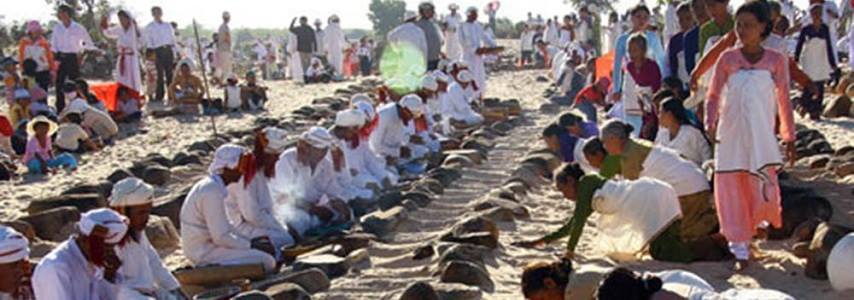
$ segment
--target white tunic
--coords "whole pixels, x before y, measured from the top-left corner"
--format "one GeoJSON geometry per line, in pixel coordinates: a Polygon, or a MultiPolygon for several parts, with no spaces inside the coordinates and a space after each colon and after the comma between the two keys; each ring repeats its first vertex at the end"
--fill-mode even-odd
{"type": "Polygon", "coordinates": [[[379,185],[383,180],[388,179],[392,184],[397,182],[397,177],[388,169],[385,161],[371,150],[367,140],[362,140],[356,148],[349,147],[344,147],[343,149],[347,162],[348,168],[355,173],[354,179],[358,185],[363,187],[367,184],[372,183],[379,185]]]}
{"type": "Polygon", "coordinates": [[[290,72],[292,80],[300,83],[304,82],[304,74],[302,65],[298,50],[297,49],[297,38],[296,34],[289,34],[288,37],[287,51],[289,54],[289,62],[290,72]]]}
{"type": "Polygon", "coordinates": [[[639,176],[653,178],[666,182],[676,191],[677,195],[682,196],[691,195],[700,192],[710,190],[709,184],[702,170],[692,162],[684,159],[675,151],[671,149],[658,146],[653,146],[651,151],[642,165],[642,169],[639,176]]]}
{"type": "Polygon", "coordinates": [[[678,133],[676,137],[672,139],[668,129],[664,128],[659,128],[654,144],[675,150],[683,157],[693,162],[698,166],[702,166],[704,162],[712,158],[712,154],[710,146],[700,130],[690,125],[681,125],[678,133]]]}
{"type": "Polygon", "coordinates": [[[125,245],[116,247],[116,253],[122,262],[122,265],[117,272],[121,275],[120,289],[118,299],[150,299],[143,295],[146,294],[152,295],[164,294],[181,287],[176,279],[164,265],[156,251],[143,231],[139,236],[139,242],[129,240],[125,245]]]}
{"type": "Polygon", "coordinates": [[[387,40],[388,44],[400,44],[405,43],[421,52],[424,57],[424,61],[426,65],[427,59],[428,47],[427,45],[426,36],[423,30],[413,23],[405,23],[400,25],[387,34],[387,40]]]}
{"type": "Polygon", "coordinates": [[[444,33],[445,35],[445,52],[448,59],[453,60],[457,60],[461,59],[462,53],[459,37],[457,34],[459,26],[463,21],[462,17],[458,13],[453,15],[448,15],[445,19],[447,26],[447,28],[444,33]]]}
{"type": "Polygon", "coordinates": [[[115,74],[116,81],[125,86],[139,93],[143,93],[141,75],[139,50],[142,46],[142,41],[135,25],[131,24],[128,29],[124,29],[121,25],[114,25],[103,31],[104,35],[109,38],[116,40],[116,45],[118,53],[115,74]]]}
{"type": "Polygon", "coordinates": [[[485,93],[486,89],[486,72],[482,57],[475,52],[480,48],[485,47],[494,47],[495,43],[485,32],[483,27],[480,23],[474,22],[466,22],[461,24],[460,31],[458,32],[462,47],[462,59],[467,63],[481,93],[485,93]]]}
{"type": "Polygon", "coordinates": [[[32,285],[36,299],[42,300],[67,299],[108,300],[115,299],[119,288],[103,278],[103,268],[97,267],[89,263],[73,239],[69,239],[59,245],[42,259],[36,268],[32,277],[32,285]]]}
{"type": "Polygon", "coordinates": [[[275,246],[282,247],[294,245],[294,239],[289,233],[287,227],[278,221],[276,217],[276,211],[270,189],[270,179],[262,172],[257,172],[253,179],[247,187],[242,181],[228,188],[228,195],[225,201],[226,205],[226,212],[230,221],[241,235],[253,238],[265,236],[269,237],[275,246]]]}
{"type": "Polygon", "coordinates": [[[399,157],[400,153],[400,148],[409,144],[409,136],[406,132],[406,125],[399,115],[397,103],[390,103],[384,105],[379,108],[377,113],[378,121],[376,128],[372,132],[370,136],[370,146],[373,152],[383,157],[399,157]]]}
{"type": "Polygon", "coordinates": [[[327,53],[326,55],[330,65],[335,69],[336,75],[343,75],[343,51],[347,43],[345,35],[343,31],[338,23],[331,23],[326,28],[324,35],[324,39],[322,42],[325,46],[327,53]]]}
{"type": "Polygon", "coordinates": [[[318,163],[314,169],[299,162],[296,148],[291,148],[282,153],[276,165],[276,176],[272,179],[271,190],[275,205],[281,207],[277,219],[302,235],[307,231],[322,224],[318,218],[310,214],[307,209],[313,205],[328,207],[329,199],[342,199],[343,192],[337,181],[336,173],[329,155],[318,163]]]}
{"type": "Polygon", "coordinates": [[[544,34],[544,41],[548,43],[549,44],[554,45],[558,43],[559,41],[559,36],[558,27],[553,23],[552,23],[546,27],[544,34]]]}
{"type": "Polygon", "coordinates": [[[439,96],[444,99],[440,100],[442,104],[442,116],[452,120],[465,122],[468,125],[474,125],[483,122],[484,118],[472,109],[461,87],[458,83],[451,83],[447,92],[439,96]]]}

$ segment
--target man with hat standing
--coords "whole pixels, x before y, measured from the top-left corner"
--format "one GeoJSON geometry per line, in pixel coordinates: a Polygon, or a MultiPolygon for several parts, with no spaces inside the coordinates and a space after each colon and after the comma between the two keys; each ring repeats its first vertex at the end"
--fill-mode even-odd
{"type": "Polygon", "coordinates": [[[310,60],[314,52],[318,50],[318,40],[313,29],[308,24],[308,17],[303,16],[299,18],[300,25],[297,27],[294,26],[297,18],[293,19],[289,30],[296,38],[296,49],[299,55],[300,64],[302,67],[303,74],[307,70],[310,65],[310,60]]]}
{"type": "Polygon", "coordinates": [[[448,8],[450,12],[445,18],[446,27],[444,36],[445,40],[445,49],[446,57],[451,60],[456,60],[461,59],[462,50],[461,49],[459,37],[457,34],[458,29],[463,20],[462,16],[458,13],[459,7],[457,4],[451,3],[448,8]]]}
{"type": "Polygon", "coordinates": [[[427,50],[426,54],[427,60],[427,70],[430,71],[435,70],[441,57],[441,52],[443,41],[437,25],[434,21],[435,11],[434,5],[430,2],[425,1],[419,5],[418,10],[420,18],[414,23],[424,32],[427,44],[427,50]]]}
{"type": "Polygon", "coordinates": [[[482,55],[478,51],[483,47],[495,47],[495,43],[485,32],[482,25],[477,21],[478,15],[478,11],[476,7],[471,7],[467,9],[467,20],[461,25],[459,33],[463,51],[462,60],[467,63],[472,74],[477,87],[481,91],[480,95],[482,96],[486,89],[486,74],[482,55]]]}
{"type": "MultiPolygon", "coordinates": [[[[74,9],[67,5],[60,5],[58,9],[57,17],[59,21],[53,26],[50,42],[53,52],[56,53],[54,57],[59,64],[56,79],[56,87],[61,86],[68,80],[74,80],[80,78],[80,65],[82,58],[81,54],[87,49],[95,49],[94,44],[88,32],[84,27],[72,20],[74,9]]],[[[60,89],[57,89],[56,96],[56,109],[61,112],[66,107],[65,96],[60,89]]]]}
{"type": "Polygon", "coordinates": [[[156,250],[151,244],[146,235],[145,230],[152,210],[154,188],[136,177],[129,177],[118,182],[113,186],[109,206],[129,219],[129,227],[122,244],[116,247],[116,253],[123,265],[117,270],[121,277],[117,299],[186,299],[180,289],[180,284],[162,262],[156,250]]]}
{"type": "Polygon", "coordinates": [[[410,122],[423,114],[424,110],[424,104],[419,96],[410,94],[403,97],[399,102],[386,104],[378,109],[378,122],[370,137],[370,145],[373,151],[379,155],[386,158],[387,164],[391,166],[396,166],[401,163],[408,161],[414,158],[410,144],[410,137],[407,131],[407,127],[410,122]]]}
{"type": "Polygon", "coordinates": [[[230,13],[226,11],[222,15],[223,22],[218,30],[217,51],[217,56],[219,64],[217,68],[218,78],[223,79],[233,73],[233,64],[232,39],[228,24],[230,20],[230,13]]]}
{"type": "Polygon", "coordinates": [[[223,265],[262,264],[266,272],[274,272],[276,267],[275,248],[266,238],[253,238],[245,236],[230,224],[225,209],[225,201],[230,189],[240,188],[239,183],[251,167],[251,155],[246,148],[232,144],[226,144],[218,148],[208,169],[209,175],[196,183],[188,194],[180,212],[181,228],[181,245],[185,255],[194,265],[199,266],[215,264],[223,265]]]}
{"type": "Polygon", "coordinates": [[[323,42],[326,52],[326,56],[329,64],[334,68],[336,76],[343,76],[344,66],[344,47],[348,45],[348,43],[344,32],[340,24],[340,18],[336,15],[329,16],[329,23],[326,29],[322,34],[324,37],[323,42]]]}
{"type": "Polygon", "coordinates": [[[0,300],[27,299],[32,297],[32,288],[26,284],[26,279],[29,275],[30,270],[29,259],[30,251],[27,238],[10,227],[0,225],[0,300]]]}
{"type": "Polygon", "coordinates": [[[128,220],[113,210],[106,208],[102,208],[83,213],[77,227],[78,232],[66,241],[60,244],[40,261],[33,274],[32,283],[36,299],[115,299],[117,295],[117,272],[122,263],[115,254],[114,247],[122,241],[128,229],[128,220]]]}

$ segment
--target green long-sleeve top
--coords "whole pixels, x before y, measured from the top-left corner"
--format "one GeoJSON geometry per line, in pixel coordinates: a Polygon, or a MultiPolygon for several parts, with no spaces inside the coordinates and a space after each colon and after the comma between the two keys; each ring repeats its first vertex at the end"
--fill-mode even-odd
{"type": "Polygon", "coordinates": [[[599,175],[606,179],[613,179],[614,176],[621,173],[621,157],[617,155],[607,155],[603,161],[602,165],[600,169],[599,175]]]}
{"type": "Polygon", "coordinates": [[[721,28],[714,20],[710,20],[701,26],[699,36],[699,46],[700,56],[702,57],[704,51],[707,43],[708,43],[710,38],[717,36],[721,38],[730,31],[734,28],[735,22],[733,18],[728,18],[721,28]]]}
{"type": "Polygon", "coordinates": [[[576,206],[572,215],[566,223],[561,228],[554,232],[545,236],[541,240],[547,243],[560,239],[569,235],[570,237],[567,243],[567,251],[574,251],[577,245],[587,220],[592,213],[592,199],[595,192],[603,186],[607,179],[596,174],[582,176],[577,185],[577,198],[575,202],[576,206]]]}

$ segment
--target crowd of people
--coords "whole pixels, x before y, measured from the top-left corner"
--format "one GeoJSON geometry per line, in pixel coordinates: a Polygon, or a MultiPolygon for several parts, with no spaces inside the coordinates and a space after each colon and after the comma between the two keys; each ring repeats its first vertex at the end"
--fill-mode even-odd
{"type": "MultiPolygon", "coordinates": [[[[559,94],[550,100],[572,108],[542,130],[543,143],[565,163],[554,173],[554,187],[576,206],[564,226],[543,237],[513,243],[519,247],[538,247],[568,237],[566,253],[560,262],[531,264],[522,273],[522,291],[527,299],[592,299],[649,299],[656,297],[763,299],[791,299],[778,291],[735,289],[719,293],[699,276],[681,270],[641,275],[623,267],[601,273],[591,281],[582,281],[571,263],[590,215],[599,215],[597,242],[608,252],[634,256],[648,252],[652,259],[671,262],[721,261],[735,257],[734,271],[743,271],[756,253],[750,243],[770,226],[781,226],[780,192],[777,175],[786,160],[794,159],[794,110],[788,96],[793,81],[806,91],[799,108],[814,119],[825,82],[839,76],[839,62],[826,19],[833,16],[825,1],[815,0],[800,32],[779,24],[796,23],[779,2],[750,0],[730,14],[727,0],[670,1],[663,30],[651,21],[652,11],[643,4],[629,9],[627,29],[617,21],[597,38],[595,16],[587,6],[559,22],[530,17],[521,38],[521,64],[533,62],[553,77],[559,94]],[[610,49],[613,61],[610,71],[600,72],[598,48],[610,49]],[[787,36],[799,32],[792,57],[788,51],[787,36]],[[711,183],[703,170],[714,172],[711,183]]],[[[205,177],[194,184],[180,210],[180,245],[192,266],[258,264],[272,274],[286,261],[283,251],[316,237],[351,227],[355,221],[354,207],[372,202],[398,182],[422,174],[449,139],[481,124],[487,77],[484,59],[501,51],[473,6],[461,17],[453,4],[444,20],[436,20],[434,4],[424,1],[385,37],[389,51],[418,58],[405,74],[418,80],[388,80],[378,94],[354,94],[329,128],[313,126],[301,133],[294,145],[282,129],[271,127],[256,131],[253,148],[228,143],[215,149],[205,177]]],[[[215,71],[223,79],[224,99],[208,100],[194,60],[185,57],[175,63],[174,26],[163,21],[160,7],[152,8],[153,22],[140,31],[127,11],[118,11],[118,25],[102,18],[100,30],[118,44],[115,102],[102,101],[79,76],[78,56],[92,45],[85,29],[71,20],[72,9],[60,5],[58,22],[49,43],[36,23],[30,25],[20,55],[23,74],[17,73],[18,60],[3,60],[10,111],[7,124],[0,123],[5,139],[1,150],[13,157],[19,155],[31,173],[48,173],[57,168],[75,169],[78,163],[71,154],[96,150],[115,141],[118,130],[116,123],[140,120],[143,96],[140,49],[155,63],[154,102],[167,97],[181,113],[211,113],[263,108],[268,96],[252,70],[241,85],[233,71],[228,12],[215,38],[215,71]],[[53,83],[58,87],[55,107],[47,105],[47,91],[53,83]]],[[[155,188],[132,176],[114,184],[108,207],[82,213],[74,235],[47,254],[27,279],[29,249],[26,237],[8,227],[0,225],[0,299],[186,299],[177,281],[162,262],[144,232],[152,209],[155,188]]],[[[370,73],[371,41],[363,38],[358,49],[349,52],[338,16],[332,16],[326,29],[310,27],[306,16],[291,21],[289,49],[292,72],[307,82],[320,82],[355,73],[347,66],[358,56],[362,73],[370,73]]],[[[840,241],[827,266],[839,271],[851,265],[854,235],[840,241]]],[[[831,282],[836,289],[852,288],[852,281],[830,270],[831,282]]],[[[258,58],[266,59],[264,43],[259,41],[258,58]]]]}

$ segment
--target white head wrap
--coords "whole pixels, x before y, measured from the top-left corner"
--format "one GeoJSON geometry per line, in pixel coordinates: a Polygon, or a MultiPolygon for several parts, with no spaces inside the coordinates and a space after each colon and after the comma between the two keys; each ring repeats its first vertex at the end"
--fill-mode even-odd
{"type": "Polygon", "coordinates": [[[29,257],[30,250],[28,246],[28,239],[10,227],[0,225],[0,264],[3,264],[20,261],[29,257]]]}
{"type": "Polygon", "coordinates": [[[153,202],[152,198],[154,191],[153,187],[142,180],[134,177],[130,177],[117,182],[113,187],[110,199],[110,207],[122,207],[148,204],[153,202]]]}
{"type": "Polygon", "coordinates": [[[305,132],[300,136],[300,139],[310,144],[312,147],[320,149],[326,149],[333,145],[334,140],[327,130],[321,127],[316,126],[311,128],[305,132]]]}
{"type": "Polygon", "coordinates": [[[235,144],[226,144],[221,146],[215,151],[213,159],[208,169],[210,174],[219,174],[223,169],[227,168],[232,169],[237,167],[243,154],[248,151],[246,148],[235,144]]]}
{"type": "Polygon", "coordinates": [[[441,82],[448,83],[449,81],[449,79],[447,75],[443,72],[439,70],[434,70],[431,75],[434,77],[437,82],[441,82]]]}
{"type": "Polygon", "coordinates": [[[192,60],[188,58],[184,58],[186,59],[182,59],[178,64],[179,69],[182,65],[187,65],[190,70],[191,70],[194,68],[194,64],[192,60]]]}
{"type": "Polygon", "coordinates": [[[438,84],[437,80],[434,76],[430,75],[427,75],[422,78],[422,88],[432,91],[436,91],[438,88],[438,84]]]}
{"type": "Polygon", "coordinates": [[[469,6],[471,7],[468,7],[466,11],[468,15],[469,14],[473,12],[476,13],[478,12],[478,8],[474,6],[469,6]]]}
{"type": "Polygon", "coordinates": [[[854,265],[854,233],[850,233],[838,241],[831,251],[827,261],[827,271],[830,283],[835,290],[839,291],[850,290],[854,290],[854,265]]]}
{"type": "Polygon", "coordinates": [[[360,127],[364,124],[365,120],[365,115],[361,112],[356,109],[350,109],[341,111],[336,114],[335,123],[336,126],[345,127],[360,127]]]}
{"type": "Polygon", "coordinates": [[[410,94],[403,97],[399,102],[401,106],[407,109],[411,112],[416,116],[420,116],[423,113],[424,105],[421,98],[417,95],[413,94],[410,94]]]}
{"type": "Polygon", "coordinates": [[[78,227],[81,233],[87,236],[91,234],[96,225],[102,226],[108,229],[107,235],[104,237],[104,241],[108,244],[117,244],[125,235],[128,229],[127,218],[112,210],[107,208],[102,208],[98,209],[92,210],[81,215],[81,219],[79,222],[78,227]]]}
{"type": "Polygon", "coordinates": [[[409,21],[409,20],[417,17],[417,14],[413,11],[405,11],[404,14],[403,18],[404,22],[409,21]]]}
{"type": "Polygon", "coordinates": [[[370,98],[370,96],[364,93],[358,93],[360,94],[356,94],[351,97],[350,102],[353,106],[354,105],[359,102],[365,102],[370,104],[374,101],[370,98]]]}
{"type": "Polygon", "coordinates": [[[376,114],[374,107],[370,104],[366,102],[359,102],[354,104],[354,107],[364,115],[366,121],[367,120],[373,120],[376,114]]]}
{"type": "Polygon", "coordinates": [[[459,5],[458,5],[454,3],[450,4],[448,8],[450,9],[448,10],[457,10],[459,9],[459,5]]]}
{"type": "Polygon", "coordinates": [[[466,70],[462,70],[464,71],[459,72],[457,76],[458,80],[463,83],[467,83],[472,81],[473,79],[473,77],[470,71],[466,70]]]}
{"type": "Polygon", "coordinates": [[[286,135],[287,137],[287,132],[279,128],[273,127],[268,127],[263,130],[263,132],[268,142],[266,147],[265,152],[273,154],[283,152],[287,146],[286,135]]]}
{"type": "Polygon", "coordinates": [[[79,98],[74,100],[70,103],[66,109],[66,113],[83,113],[89,110],[90,108],[89,104],[84,100],[79,98]]]}

